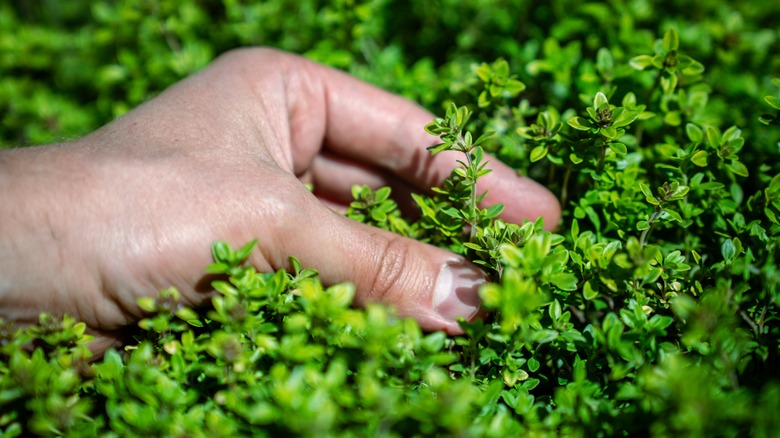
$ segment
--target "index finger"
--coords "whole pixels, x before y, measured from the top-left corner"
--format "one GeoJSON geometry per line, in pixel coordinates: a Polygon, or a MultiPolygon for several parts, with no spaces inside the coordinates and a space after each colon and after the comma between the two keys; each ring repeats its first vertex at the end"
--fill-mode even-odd
{"type": "MultiPolygon", "coordinates": [[[[306,99],[293,98],[290,112],[298,115],[307,108],[322,108],[325,124],[319,140],[334,153],[354,160],[388,170],[396,176],[422,190],[441,184],[462,157],[461,153],[447,151],[432,156],[426,148],[439,143],[439,139],[423,129],[435,116],[416,103],[368,84],[340,71],[300,58],[301,73],[309,85],[306,89],[312,91],[306,99]],[[320,100],[319,104],[313,105],[311,99],[320,100]]],[[[518,223],[525,219],[533,220],[544,215],[547,228],[554,229],[560,218],[560,206],[554,195],[547,189],[533,180],[521,175],[495,158],[490,158],[487,167],[493,171],[478,181],[478,192],[488,191],[483,203],[487,205],[502,203],[506,206],[501,218],[518,223]]],[[[305,117],[291,117],[292,141],[306,140],[295,134],[299,129],[306,132],[305,127],[295,125],[304,121],[305,117]]],[[[301,91],[303,87],[294,87],[287,90],[292,94],[301,91]]]]}

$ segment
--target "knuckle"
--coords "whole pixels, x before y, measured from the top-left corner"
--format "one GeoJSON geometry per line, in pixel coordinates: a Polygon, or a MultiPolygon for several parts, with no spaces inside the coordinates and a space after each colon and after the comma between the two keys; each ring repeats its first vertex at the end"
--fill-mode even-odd
{"type": "Polygon", "coordinates": [[[367,300],[387,302],[396,294],[404,288],[405,281],[409,274],[408,266],[410,255],[410,249],[401,236],[391,236],[382,242],[377,252],[378,262],[375,266],[379,268],[373,273],[373,277],[369,283],[370,287],[368,291],[367,300]]]}

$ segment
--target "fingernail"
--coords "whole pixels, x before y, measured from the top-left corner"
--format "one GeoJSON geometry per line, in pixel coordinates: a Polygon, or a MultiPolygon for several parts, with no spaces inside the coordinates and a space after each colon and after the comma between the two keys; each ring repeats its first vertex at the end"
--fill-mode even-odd
{"type": "Polygon", "coordinates": [[[447,320],[456,321],[459,316],[469,321],[479,311],[481,302],[478,293],[478,287],[486,282],[486,275],[463,260],[451,260],[444,264],[441,269],[435,286],[433,303],[435,311],[447,320]]]}

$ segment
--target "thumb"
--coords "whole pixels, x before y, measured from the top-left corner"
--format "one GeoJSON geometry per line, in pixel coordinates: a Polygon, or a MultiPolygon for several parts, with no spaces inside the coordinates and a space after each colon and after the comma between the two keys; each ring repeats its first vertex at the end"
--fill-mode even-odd
{"type": "Polygon", "coordinates": [[[424,330],[443,330],[451,334],[463,333],[456,321],[460,316],[469,321],[476,317],[480,309],[479,286],[486,282],[487,276],[473,264],[462,257],[445,250],[350,220],[314,201],[310,207],[304,224],[294,220],[285,221],[285,231],[277,236],[273,259],[281,261],[293,254],[303,265],[317,269],[323,282],[329,284],[352,282],[356,287],[355,303],[360,306],[373,302],[382,302],[395,308],[399,316],[414,318],[424,330]]]}

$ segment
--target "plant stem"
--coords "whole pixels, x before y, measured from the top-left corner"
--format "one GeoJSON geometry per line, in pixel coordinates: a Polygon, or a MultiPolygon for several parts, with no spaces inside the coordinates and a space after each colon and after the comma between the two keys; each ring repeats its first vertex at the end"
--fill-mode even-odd
{"type": "Polygon", "coordinates": [[[471,157],[471,151],[466,152],[466,162],[468,163],[469,169],[475,177],[471,182],[471,193],[469,196],[469,215],[471,219],[469,223],[471,227],[469,238],[469,242],[473,242],[475,237],[477,237],[477,186],[476,169],[474,169],[474,163],[471,157]]]}
{"type": "Polygon", "coordinates": [[[660,206],[656,206],[654,212],[648,220],[648,228],[645,229],[641,235],[640,240],[640,248],[645,247],[646,239],[653,226],[655,221],[660,215],[662,210],[661,210],[660,206]]]}
{"type": "Polygon", "coordinates": [[[570,177],[572,173],[571,167],[567,167],[566,172],[564,175],[562,186],[561,195],[561,205],[564,209],[566,207],[568,195],[568,186],[570,177]]]}
{"type": "Polygon", "coordinates": [[[474,177],[471,181],[471,186],[469,204],[469,213],[470,235],[469,242],[473,242],[476,236],[477,229],[476,224],[477,220],[476,215],[477,184],[476,177],[477,171],[474,167],[473,160],[471,156],[471,150],[467,150],[465,142],[461,137],[460,141],[462,150],[466,156],[467,164],[467,175],[470,172],[474,177]]]}
{"type": "Polygon", "coordinates": [[[606,151],[609,145],[605,143],[601,150],[601,154],[599,160],[597,169],[598,173],[602,173],[604,168],[606,156],[606,151]]]}

